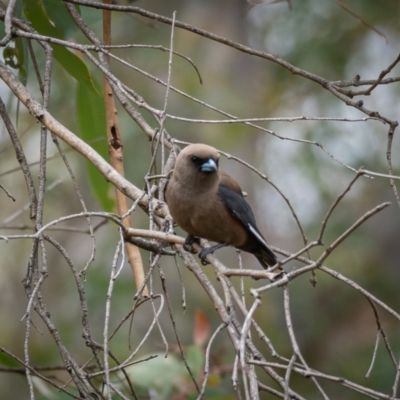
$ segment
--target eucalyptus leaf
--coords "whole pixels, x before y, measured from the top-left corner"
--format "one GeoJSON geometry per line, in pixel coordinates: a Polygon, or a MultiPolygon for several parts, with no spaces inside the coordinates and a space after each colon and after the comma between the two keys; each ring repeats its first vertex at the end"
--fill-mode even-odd
{"type": "MultiPolygon", "coordinates": [[[[78,81],[76,104],[76,112],[78,125],[80,130],[81,138],[91,145],[103,158],[108,159],[108,152],[106,142],[106,122],[104,98],[95,92],[87,90],[86,85],[78,81]]],[[[96,197],[104,210],[109,212],[113,211],[115,204],[114,198],[109,195],[110,185],[93,164],[88,162],[88,172],[91,186],[96,197]]]]}
{"type": "MultiPolygon", "coordinates": [[[[41,34],[50,37],[61,39],[65,39],[65,31],[62,31],[69,25],[56,25],[58,19],[55,21],[51,19],[47,13],[46,9],[42,0],[24,0],[24,13],[26,17],[30,22],[35,30],[36,30],[41,34]]],[[[69,74],[79,82],[85,84],[88,89],[95,92],[96,90],[89,70],[83,61],[76,55],[64,47],[60,45],[51,44],[54,57],[69,74]]]]}

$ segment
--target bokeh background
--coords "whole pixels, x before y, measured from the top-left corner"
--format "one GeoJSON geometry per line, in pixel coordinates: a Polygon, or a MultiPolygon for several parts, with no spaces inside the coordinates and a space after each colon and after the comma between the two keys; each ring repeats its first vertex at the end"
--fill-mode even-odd
{"type": "MultiPolygon", "coordinates": [[[[176,9],[177,19],[251,47],[279,55],[298,67],[333,81],[353,79],[357,74],[363,79],[375,79],[398,55],[400,3],[392,1],[360,1],[307,0],[254,5],[242,0],[166,0],[135,1],[135,6],[170,17],[176,9]]],[[[316,240],[325,213],[354,176],[353,172],[331,158],[317,146],[287,139],[302,139],[321,144],[340,161],[352,167],[387,173],[387,126],[373,120],[354,122],[332,121],[275,121],[258,123],[286,140],[242,124],[193,123],[167,119],[165,126],[172,137],[186,142],[204,142],[248,162],[274,182],[290,201],[309,239],[316,240]]],[[[182,58],[174,57],[171,84],[186,93],[239,118],[325,117],[357,119],[366,118],[361,112],[346,105],[315,83],[296,75],[269,61],[257,58],[183,30],[175,29],[174,49],[194,61],[203,79],[202,85],[193,67],[182,58]]],[[[395,369],[381,341],[370,378],[364,378],[371,362],[377,329],[373,311],[363,295],[341,282],[317,272],[318,285],[314,288],[305,274],[290,284],[294,328],[301,350],[309,365],[325,373],[343,377],[389,394],[395,378],[395,369]]],[[[328,225],[324,243],[329,244],[368,210],[385,201],[392,201],[392,205],[362,225],[329,256],[325,264],[353,280],[394,309],[399,311],[400,255],[400,213],[388,179],[361,177],[340,203],[328,225]]],[[[24,315],[28,301],[22,285],[31,248],[31,240],[0,240],[0,345],[23,359],[24,315]]],[[[241,164],[223,157],[220,166],[238,179],[255,213],[260,229],[272,245],[296,253],[303,245],[303,240],[290,210],[280,194],[264,180],[241,164]]],[[[87,361],[90,354],[82,338],[80,304],[71,272],[55,250],[48,247],[49,276],[43,287],[49,309],[67,347],[73,350],[79,363],[87,361]]],[[[193,343],[194,314],[200,309],[205,313],[213,331],[220,324],[219,318],[201,286],[181,263],[182,285],[172,258],[163,257],[161,262],[180,339],[186,347],[193,343]],[[181,307],[185,296],[186,310],[181,307]]],[[[17,198],[14,203],[0,190],[0,235],[31,233],[26,187],[6,130],[3,124],[0,134],[0,182],[17,198]],[[19,210],[23,210],[17,218],[6,229],[4,221],[19,210]]],[[[106,295],[118,233],[116,227],[109,223],[96,231],[96,257],[88,271],[85,284],[94,338],[102,342],[106,295]]],[[[113,44],[130,43],[169,47],[171,27],[130,13],[113,13],[113,44]]],[[[47,185],[52,187],[46,195],[44,222],[81,211],[80,203],[66,169],[58,156],[48,160],[47,185]]],[[[141,189],[151,160],[151,147],[145,135],[119,106],[127,178],[141,189]]],[[[290,358],[291,348],[285,323],[281,288],[266,293],[255,317],[280,353],[290,358]]],[[[76,82],[55,62],[52,82],[50,111],[59,121],[78,134],[76,82]]],[[[0,92],[16,125],[35,180],[38,173],[40,127],[10,93],[2,82],[0,92]]],[[[155,108],[164,108],[165,87],[112,60],[111,71],[155,108]]],[[[153,48],[115,50],[115,54],[142,70],[166,81],[168,73],[168,53],[153,48]]],[[[32,365],[60,365],[60,357],[50,335],[37,317],[32,318],[38,329],[32,329],[30,346],[32,365]]],[[[115,327],[132,306],[135,286],[129,266],[125,265],[115,284],[112,306],[111,327],[115,327]]],[[[366,107],[394,120],[399,120],[399,83],[378,86],[370,96],[362,98],[366,107]]],[[[83,268],[92,251],[91,238],[82,232],[49,231],[71,254],[78,268],[83,268]]],[[[171,91],[167,110],[170,115],[196,119],[225,119],[220,114],[171,91]]],[[[86,160],[64,146],[89,211],[102,210],[88,178],[86,160]]],[[[0,373],[0,399],[29,399],[29,392],[24,374],[0,373]]],[[[226,334],[222,333],[216,339],[212,352],[215,365],[231,365],[235,356],[226,334]]],[[[150,305],[142,307],[135,316],[130,339],[134,347],[145,334],[151,321],[152,311],[150,305]]],[[[399,321],[380,309],[381,320],[395,355],[400,352],[399,321]]],[[[157,330],[151,334],[140,352],[140,357],[164,351],[160,334],[157,330]]],[[[332,398],[351,399],[366,398],[333,383],[324,382],[323,386],[332,398]]],[[[127,356],[129,331],[126,326],[112,342],[113,349],[122,359],[127,356]]],[[[101,11],[82,7],[81,12],[90,27],[101,36],[101,11]]],[[[293,386],[306,398],[319,398],[311,382],[294,375],[293,386]]],[[[160,323],[174,354],[176,341],[167,311],[161,313],[160,323]]],[[[235,398],[227,375],[215,384],[217,398],[235,398]]],[[[226,265],[237,266],[237,253],[232,249],[225,249],[216,253],[226,265]]],[[[133,227],[148,228],[148,216],[138,209],[132,216],[133,227]]],[[[394,173],[399,174],[399,140],[396,132],[392,149],[394,173]]],[[[27,87],[39,98],[39,90],[33,71],[29,69],[27,87]]],[[[17,363],[0,352],[0,366],[19,367],[17,363]]],[[[259,268],[255,257],[243,255],[244,267],[259,268]]],[[[75,220],[61,225],[85,229],[85,220],[75,220]]],[[[80,43],[88,42],[78,31],[71,31],[70,38],[80,43]]],[[[160,292],[160,280],[156,270],[153,276],[154,292],[160,292]]],[[[60,393],[42,393],[37,398],[62,398],[60,393]]],[[[213,268],[203,267],[209,278],[215,283],[213,268]]],[[[44,62],[43,53],[35,46],[41,69],[44,62]]],[[[245,281],[245,290],[263,283],[245,281]]],[[[155,126],[150,115],[140,109],[145,119],[155,126]]],[[[87,62],[92,73],[100,80],[100,73],[87,62]]],[[[148,268],[149,253],[142,251],[143,260],[148,268]]],[[[322,253],[321,247],[310,252],[313,258],[322,253]]],[[[50,143],[48,157],[58,154],[50,143]]],[[[398,76],[400,71],[396,65],[390,76],[398,76]]],[[[299,266],[295,261],[288,268],[299,266]]],[[[268,354],[267,346],[259,345],[268,354]]]]}

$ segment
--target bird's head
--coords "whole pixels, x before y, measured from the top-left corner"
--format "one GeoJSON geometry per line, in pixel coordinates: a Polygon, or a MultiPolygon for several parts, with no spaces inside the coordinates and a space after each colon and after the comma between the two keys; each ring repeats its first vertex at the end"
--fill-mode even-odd
{"type": "Polygon", "coordinates": [[[179,154],[177,158],[175,167],[174,174],[182,183],[194,185],[200,182],[208,181],[216,182],[219,178],[218,169],[219,155],[218,151],[213,147],[203,144],[191,144],[183,149],[179,154]]]}

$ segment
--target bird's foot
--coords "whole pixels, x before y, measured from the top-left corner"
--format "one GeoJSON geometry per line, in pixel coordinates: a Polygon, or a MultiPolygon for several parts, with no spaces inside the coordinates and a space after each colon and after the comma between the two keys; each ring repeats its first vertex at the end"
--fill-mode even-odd
{"type": "Polygon", "coordinates": [[[185,250],[193,254],[197,253],[196,252],[193,247],[193,243],[196,243],[200,245],[200,239],[194,236],[189,234],[186,238],[184,243],[183,246],[184,250],[185,250]]]}
{"type": "Polygon", "coordinates": [[[214,250],[213,247],[209,247],[207,248],[203,248],[199,253],[199,257],[201,262],[203,266],[210,264],[206,259],[206,257],[210,254],[212,254],[214,250]]]}
{"type": "Polygon", "coordinates": [[[225,243],[221,243],[207,248],[203,248],[199,253],[199,257],[201,261],[202,265],[208,265],[209,263],[206,259],[206,257],[210,254],[211,254],[218,249],[226,246],[226,244],[225,243]]]}

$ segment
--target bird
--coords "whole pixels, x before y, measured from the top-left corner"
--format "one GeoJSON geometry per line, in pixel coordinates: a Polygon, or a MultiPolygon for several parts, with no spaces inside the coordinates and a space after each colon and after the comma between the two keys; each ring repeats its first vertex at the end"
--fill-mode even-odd
{"type": "MultiPolygon", "coordinates": [[[[185,241],[185,249],[189,248],[200,237],[216,243],[216,245],[203,249],[199,254],[200,259],[204,265],[209,264],[206,260],[207,255],[222,247],[229,245],[254,255],[264,269],[269,269],[277,263],[277,257],[270,248],[257,226],[252,209],[246,201],[240,186],[237,181],[226,173],[219,170],[219,152],[215,148],[205,144],[195,143],[187,146],[179,152],[173,171],[165,190],[165,199],[173,219],[188,235],[185,241]]],[[[282,273],[282,269],[278,268],[277,272],[282,273]]]]}

